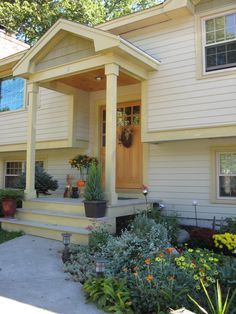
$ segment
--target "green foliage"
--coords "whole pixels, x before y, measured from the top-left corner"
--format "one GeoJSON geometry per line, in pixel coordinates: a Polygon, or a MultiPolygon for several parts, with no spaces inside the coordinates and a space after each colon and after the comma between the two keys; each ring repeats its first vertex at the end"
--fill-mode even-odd
{"type": "MultiPolygon", "coordinates": [[[[47,173],[42,167],[38,166],[36,166],[35,169],[35,188],[38,194],[39,193],[44,193],[48,192],[48,190],[54,191],[55,190],[58,188],[58,184],[57,180],[54,180],[52,176],[47,173]]],[[[26,173],[23,173],[20,177],[19,179],[18,188],[23,189],[25,189],[26,181],[26,173]]]]}
{"type": "Polygon", "coordinates": [[[5,189],[0,189],[0,199],[8,198],[10,199],[23,200],[24,198],[24,192],[22,190],[16,189],[7,188],[5,189]]]}
{"type": "Polygon", "coordinates": [[[0,244],[1,244],[7,241],[11,240],[15,238],[23,235],[23,233],[21,232],[8,232],[1,229],[0,230],[0,244]]]}
{"type": "Polygon", "coordinates": [[[85,200],[88,201],[97,201],[104,200],[104,195],[102,189],[101,174],[101,170],[100,165],[99,165],[94,162],[93,162],[89,168],[88,175],[85,186],[84,195],[85,200]]]}
{"type": "Polygon", "coordinates": [[[83,283],[87,280],[95,276],[95,270],[94,259],[88,247],[71,245],[70,248],[70,260],[64,264],[64,270],[72,275],[74,280],[83,283]]]}
{"type": "Polygon", "coordinates": [[[118,278],[107,278],[104,277],[100,278],[93,278],[87,281],[84,285],[84,289],[87,295],[88,302],[96,302],[98,305],[98,307],[108,312],[113,312],[119,314],[129,314],[133,313],[131,306],[132,305],[129,291],[127,287],[126,280],[118,278]]]}
{"type": "Polygon", "coordinates": [[[102,254],[109,262],[109,269],[106,269],[108,273],[113,275],[124,274],[125,271],[133,269],[133,267],[143,265],[143,257],[148,257],[154,256],[158,252],[169,247],[170,246],[167,233],[165,227],[159,224],[155,224],[155,226],[152,226],[148,232],[142,234],[139,230],[132,227],[130,231],[126,230],[118,237],[109,236],[106,246],[102,247],[102,254]]]}
{"type": "Polygon", "coordinates": [[[226,218],[226,226],[223,226],[220,230],[221,233],[230,232],[228,233],[236,234],[236,218],[226,218]]]}
{"type": "Polygon", "coordinates": [[[108,240],[111,236],[108,230],[107,225],[104,224],[97,227],[93,228],[91,234],[89,238],[89,246],[90,252],[95,253],[101,252],[103,247],[105,247],[107,244],[108,240]]]}
{"type": "Polygon", "coordinates": [[[169,216],[164,216],[158,208],[151,208],[148,212],[148,217],[154,219],[156,222],[161,224],[164,225],[167,230],[170,240],[171,243],[173,244],[177,244],[177,237],[180,229],[177,215],[176,214],[172,214],[169,216]]]}
{"type": "Polygon", "coordinates": [[[8,30],[17,33],[17,37],[23,40],[27,43],[31,45],[35,43],[60,17],[87,25],[93,25],[104,22],[106,20],[119,17],[123,15],[149,7],[160,2],[160,0],[119,0],[115,1],[111,0],[65,0],[36,0],[32,1],[28,0],[17,0],[13,1],[9,0],[4,0],[0,2],[0,16],[1,24],[7,27],[8,30]]]}
{"type": "Polygon", "coordinates": [[[236,289],[231,293],[230,293],[229,289],[227,293],[224,302],[223,300],[221,288],[217,279],[216,287],[214,287],[214,291],[213,298],[207,290],[203,280],[201,280],[201,285],[207,302],[208,308],[206,311],[201,305],[200,307],[199,303],[190,296],[189,297],[192,302],[200,309],[202,313],[207,314],[231,314],[236,313],[235,303],[236,301],[236,289]]]}
{"type": "Polygon", "coordinates": [[[200,280],[204,279],[206,287],[210,286],[215,283],[220,274],[219,271],[226,261],[227,257],[221,256],[210,251],[206,249],[201,249],[199,248],[195,250],[190,248],[182,252],[181,256],[175,258],[176,265],[181,269],[184,269],[186,273],[190,274],[195,282],[196,289],[200,291],[200,280]]]}
{"type": "Polygon", "coordinates": [[[132,272],[127,273],[129,277],[128,281],[134,310],[136,314],[149,313],[167,313],[169,308],[177,308],[181,306],[187,306],[188,302],[186,295],[187,292],[194,289],[194,284],[191,276],[182,269],[180,269],[174,264],[172,256],[164,251],[151,258],[147,258],[146,260],[142,260],[143,265],[140,267],[135,266],[132,272]]]}

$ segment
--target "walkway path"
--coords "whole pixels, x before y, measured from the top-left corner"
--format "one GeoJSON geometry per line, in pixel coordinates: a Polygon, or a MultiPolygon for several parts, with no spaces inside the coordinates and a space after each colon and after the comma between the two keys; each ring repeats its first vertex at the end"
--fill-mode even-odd
{"type": "Polygon", "coordinates": [[[78,314],[93,314],[102,313],[94,305],[86,304],[80,284],[76,283],[69,279],[68,275],[63,272],[63,265],[61,261],[61,254],[58,252],[63,249],[62,242],[51,240],[26,235],[4,243],[0,245],[0,312],[6,314],[29,314],[43,313],[78,314]]]}

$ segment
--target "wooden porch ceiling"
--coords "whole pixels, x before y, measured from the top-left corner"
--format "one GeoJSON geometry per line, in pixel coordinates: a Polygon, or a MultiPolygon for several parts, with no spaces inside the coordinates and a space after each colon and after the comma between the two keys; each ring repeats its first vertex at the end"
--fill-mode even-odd
{"type": "MultiPolygon", "coordinates": [[[[106,88],[106,77],[104,71],[104,69],[99,69],[95,70],[63,78],[57,80],[57,82],[63,83],[70,86],[86,91],[94,91],[105,90],[106,88]]],[[[118,86],[123,86],[128,85],[140,83],[138,82],[140,81],[120,71],[118,78],[118,86]]]]}

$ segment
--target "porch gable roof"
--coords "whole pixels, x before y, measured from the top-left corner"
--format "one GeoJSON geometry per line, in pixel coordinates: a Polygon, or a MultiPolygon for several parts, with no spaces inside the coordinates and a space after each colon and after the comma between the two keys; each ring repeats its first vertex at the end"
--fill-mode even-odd
{"type": "Polygon", "coordinates": [[[157,70],[160,63],[159,61],[133,45],[119,36],[111,34],[107,32],[63,19],[59,19],[39,40],[33,47],[28,50],[28,51],[13,68],[13,75],[18,76],[22,76],[28,78],[32,74],[36,72],[34,65],[35,60],[37,61],[48,53],[62,40],[63,36],[67,33],[77,36],[93,43],[95,54],[104,53],[109,51],[124,55],[128,55],[128,57],[143,65],[148,71],[157,70]]]}

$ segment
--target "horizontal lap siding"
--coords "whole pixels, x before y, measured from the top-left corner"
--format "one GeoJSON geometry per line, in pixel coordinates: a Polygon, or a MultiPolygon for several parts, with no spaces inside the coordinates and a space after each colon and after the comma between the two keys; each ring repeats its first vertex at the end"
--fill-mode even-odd
{"type": "Polygon", "coordinates": [[[127,39],[154,57],[158,58],[161,62],[160,70],[151,76],[148,83],[148,110],[147,114],[148,130],[155,131],[220,125],[229,124],[235,124],[236,118],[236,78],[232,76],[224,76],[216,78],[210,78],[199,80],[196,79],[195,35],[194,17],[186,17],[166,22],[125,34],[127,39]]]}
{"type": "MultiPolygon", "coordinates": [[[[45,89],[40,89],[39,94],[39,104],[37,114],[37,131],[36,133],[37,141],[43,141],[52,140],[63,139],[67,138],[68,130],[68,114],[69,110],[68,105],[68,96],[63,94],[52,91],[45,89]]],[[[26,143],[27,135],[27,130],[28,110],[21,110],[13,112],[0,113],[0,145],[17,144],[26,143]]]]}
{"type": "Polygon", "coordinates": [[[211,203],[210,199],[211,187],[211,146],[231,145],[236,143],[236,139],[230,140],[213,140],[191,141],[170,143],[166,143],[155,145],[150,145],[148,180],[150,188],[150,197],[156,199],[162,200],[166,206],[167,211],[177,211],[183,217],[194,218],[194,208],[192,205],[192,200],[197,200],[199,205],[197,207],[199,218],[211,219],[215,216],[219,219],[225,216],[236,216],[236,205],[215,204],[211,203]]]}
{"type": "Polygon", "coordinates": [[[88,141],[89,139],[89,93],[81,90],[79,92],[77,108],[76,115],[76,139],[88,141]]]}
{"type": "Polygon", "coordinates": [[[21,110],[13,112],[0,113],[0,145],[4,145],[21,143],[25,143],[26,141],[26,135],[27,115],[27,111],[25,110],[21,110]]]}
{"type": "Polygon", "coordinates": [[[68,96],[63,94],[59,93],[46,89],[40,89],[40,96],[39,109],[37,115],[37,140],[42,141],[58,139],[67,139],[69,119],[68,115],[69,109],[69,100],[68,96]]]}

